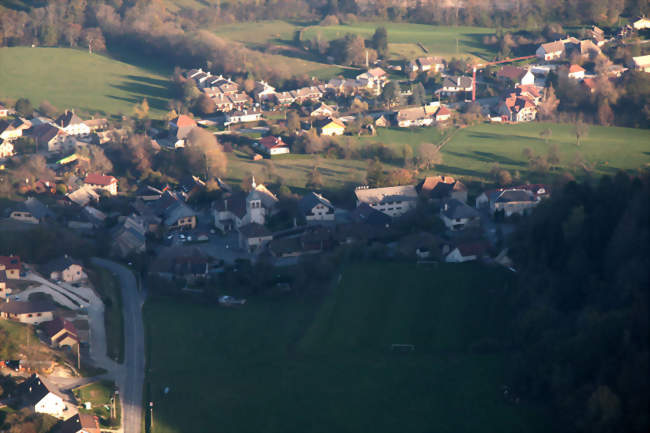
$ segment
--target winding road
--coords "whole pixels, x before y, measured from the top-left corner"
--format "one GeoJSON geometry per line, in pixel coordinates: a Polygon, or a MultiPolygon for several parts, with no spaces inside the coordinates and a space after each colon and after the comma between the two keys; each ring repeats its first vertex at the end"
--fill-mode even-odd
{"type": "Polygon", "coordinates": [[[126,267],[114,262],[99,258],[92,258],[93,263],[109,270],[118,278],[121,286],[122,294],[124,322],[124,337],[125,351],[124,364],[114,369],[114,379],[120,390],[120,397],[122,405],[122,432],[127,433],[137,433],[141,432],[143,411],[142,406],[144,377],[145,371],[144,334],[142,316],[142,307],[144,303],[144,296],[138,291],[136,280],[131,270],[126,267]]]}

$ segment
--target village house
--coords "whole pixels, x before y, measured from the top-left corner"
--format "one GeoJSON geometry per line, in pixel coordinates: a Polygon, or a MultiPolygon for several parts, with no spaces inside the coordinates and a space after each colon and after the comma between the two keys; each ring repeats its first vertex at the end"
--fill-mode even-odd
{"type": "Polygon", "coordinates": [[[89,129],[91,133],[94,132],[108,128],[109,125],[107,119],[103,118],[101,118],[93,119],[95,118],[84,121],[84,123],[89,129]]]}
{"type": "Polygon", "coordinates": [[[253,122],[261,120],[262,116],[262,112],[258,110],[245,110],[241,111],[237,110],[231,112],[226,115],[226,119],[224,123],[225,126],[232,124],[244,123],[249,122],[253,122]]]}
{"type": "Polygon", "coordinates": [[[434,118],[436,122],[444,122],[450,119],[452,114],[452,112],[445,106],[440,106],[437,110],[434,115],[434,118]]]}
{"type": "Polygon", "coordinates": [[[7,279],[20,279],[20,273],[22,268],[20,256],[15,256],[11,255],[9,256],[0,256],[0,270],[4,271],[7,279]]]}
{"type": "Polygon", "coordinates": [[[159,200],[154,202],[150,202],[153,207],[153,211],[161,220],[165,227],[168,231],[183,230],[192,230],[196,228],[197,222],[197,213],[185,203],[180,194],[169,191],[165,191],[159,200]]]}
{"type": "Polygon", "coordinates": [[[582,66],[575,64],[573,64],[568,68],[567,73],[568,78],[574,79],[576,80],[580,80],[584,79],[585,75],[585,69],[581,67],[582,66]]]}
{"type": "Polygon", "coordinates": [[[462,92],[471,92],[473,87],[473,81],[472,77],[464,76],[446,76],[443,80],[441,88],[435,91],[436,94],[444,95],[448,95],[457,93],[462,92]]]}
{"type": "Polygon", "coordinates": [[[536,56],[542,60],[548,61],[555,60],[559,59],[564,56],[565,51],[565,47],[563,41],[556,41],[552,42],[546,43],[540,45],[540,47],[536,51],[536,56]]]}
{"type": "Polygon", "coordinates": [[[328,118],[314,123],[320,135],[323,136],[339,136],[344,134],[345,130],[345,126],[342,121],[336,119],[328,118]]]}
{"type": "Polygon", "coordinates": [[[54,307],[51,303],[45,302],[19,301],[12,301],[0,303],[0,318],[8,320],[12,320],[33,325],[53,320],[54,307]]]}
{"type": "Polygon", "coordinates": [[[643,56],[633,57],[633,61],[634,67],[637,70],[644,72],[650,72],[650,55],[647,55],[643,56]]]}
{"type": "Polygon", "coordinates": [[[514,92],[507,94],[504,100],[500,101],[497,107],[497,111],[503,120],[514,122],[526,122],[535,120],[537,113],[537,106],[541,98],[538,92],[534,86],[522,86],[515,88],[514,92]]]}
{"type": "Polygon", "coordinates": [[[68,283],[74,283],[88,278],[81,263],[65,255],[47,263],[41,267],[41,271],[44,276],[54,281],[62,281],[68,283]]]}
{"type": "Polygon", "coordinates": [[[68,409],[59,391],[52,384],[44,382],[37,374],[33,375],[18,385],[13,394],[15,399],[21,403],[21,407],[28,407],[37,413],[47,414],[57,418],[64,418],[65,414],[68,409]]]}
{"type": "Polygon", "coordinates": [[[22,128],[18,120],[11,120],[13,121],[5,120],[0,120],[0,139],[8,142],[16,139],[22,136],[24,128],[22,128]]]}
{"type": "Polygon", "coordinates": [[[238,228],[239,247],[247,251],[252,252],[259,251],[262,247],[272,240],[273,236],[271,232],[263,225],[255,222],[253,222],[243,225],[238,228]]]}
{"type": "Polygon", "coordinates": [[[412,107],[398,110],[396,114],[396,119],[398,127],[406,128],[416,126],[431,126],[434,120],[433,116],[428,115],[424,107],[412,107]]]}
{"type": "Polygon", "coordinates": [[[503,212],[504,216],[509,217],[516,214],[523,215],[527,213],[538,204],[541,198],[535,196],[532,192],[525,188],[515,187],[515,188],[491,190],[484,192],[476,198],[476,209],[487,208],[492,216],[497,212],[503,212]]]}
{"type": "Polygon", "coordinates": [[[416,191],[424,198],[428,200],[443,200],[453,198],[464,203],[467,202],[467,188],[461,181],[457,180],[450,176],[443,176],[428,176],[416,185],[416,191]]]}
{"type": "Polygon", "coordinates": [[[315,102],[319,101],[324,95],[323,91],[317,86],[310,86],[302,88],[290,91],[290,93],[296,103],[301,104],[308,100],[315,102]]]}
{"type": "Polygon", "coordinates": [[[228,112],[233,110],[234,106],[232,101],[228,95],[222,92],[217,88],[215,89],[205,89],[205,93],[211,100],[215,104],[215,108],[217,111],[228,112]]]}
{"type": "Polygon", "coordinates": [[[111,237],[112,238],[111,253],[116,256],[125,258],[131,255],[144,253],[146,250],[146,239],[147,225],[144,218],[134,215],[126,217],[113,231],[111,237]]]}
{"type": "Polygon", "coordinates": [[[101,431],[98,419],[96,416],[84,413],[80,413],[70,418],[65,421],[56,429],[54,433],[100,433],[101,431]]]}
{"type": "Polygon", "coordinates": [[[295,100],[295,99],[291,94],[290,92],[286,91],[285,92],[281,92],[277,93],[274,94],[274,98],[277,104],[280,105],[284,105],[286,106],[292,104],[295,100]]]}
{"type": "Polygon", "coordinates": [[[372,68],[356,77],[357,82],[363,87],[380,91],[388,80],[388,76],[386,72],[381,67],[375,67],[377,68],[372,68]]]}
{"type": "Polygon", "coordinates": [[[230,100],[234,110],[244,110],[251,106],[252,102],[251,98],[245,93],[241,92],[233,93],[227,94],[230,100]]]}
{"type": "Polygon", "coordinates": [[[421,57],[416,59],[416,63],[418,67],[417,71],[424,72],[440,73],[445,70],[445,64],[443,59],[439,57],[430,57],[421,57]]]}
{"type": "Polygon", "coordinates": [[[396,186],[379,188],[359,187],[355,189],[356,203],[357,207],[365,203],[372,208],[381,212],[391,217],[399,217],[414,209],[417,204],[417,191],[413,185],[405,185],[403,186],[396,186]]]}
{"type": "Polygon", "coordinates": [[[50,345],[56,348],[61,348],[65,346],[71,348],[75,346],[79,343],[79,339],[77,331],[72,322],[60,317],[56,317],[51,321],[43,323],[43,329],[45,336],[49,341],[50,345]]]}
{"type": "Polygon", "coordinates": [[[470,241],[466,242],[462,242],[451,248],[449,252],[445,257],[445,261],[449,263],[462,263],[477,260],[486,255],[489,245],[484,241],[470,241]]]}
{"type": "Polygon", "coordinates": [[[92,202],[97,203],[100,197],[99,195],[91,185],[83,185],[83,186],[67,194],[66,197],[69,201],[79,206],[83,207],[87,205],[92,202]]]}
{"type": "Polygon", "coordinates": [[[511,82],[516,85],[522,84],[525,85],[534,85],[535,81],[535,77],[530,69],[515,66],[507,65],[497,71],[496,77],[501,80],[506,80],[511,82]]]}
{"type": "Polygon", "coordinates": [[[650,21],[649,19],[645,17],[641,17],[632,24],[633,28],[636,30],[641,30],[650,29],[650,21]]]}
{"type": "Polygon", "coordinates": [[[336,114],[336,110],[332,107],[323,103],[319,103],[318,106],[309,113],[311,117],[331,117],[336,114]]]}
{"type": "Polygon", "coordinates": [[[251,190],[248,194],[241,192],[227,195],[220,200],[216,201],[213,206],[213,215],[215,227],[224,232],[236,230],[247,224],[254,223],[261,225],[265,224],[267,216],[272,214],[278,202],[277,197],[272,193],[262,184],[257,184],[253,178],[251,184],[251,190]]]}
{"type": "Polygon", "coordinates": [[[107,175],[103,175],[98,173],[90,173],[85,177],[84,182],[87,185],[96,190],[107,191],[111,195],[117,195],[118,189],[118,181],[115,177],[107,175]]]}
{"type": "Polygon", "coordinates": [[[7,117],[9,114],[9,109],[4,106],[1,103],[0,106],[0,118],[7,117]]]}
{"type": "Polygon", "coordinates": [[[73,110],[66,110],[65,113],[60,116],[56,119],[55,123],[59,128],[65,132],[70,135],[77,136],[86,136],[91,133],[91,129],[85,124],[83,120],[76,115],[73,110]]]}
{"type": "Polygon", "coordinates": [[[52,152],[54,153],[66,151],[73,149],[77,142],[75,138],[56,126],[51,124],[42,124],[32,128],[30,135],[36,142],[38,147],[47,149],[48,152],[52,152]]]}
{"type": "Polygon", "coordinates": [[[588,33],[591,38],[592,42],[594,42],[599,47],[603,45],[607,42],[606,40],[604,31],[598,27],[594,25],[589,31],[588,33]]]}
{"type": "Polygon", "coordinates": [[[172,138],[173,142],[175,148],[184,147],[185,143],[185,140],[191,131],[197,126],[196,121],[192,118],[188,116],[183,114],[173,119],[169,122],[170,134],[172,138]]]}
{"type": "Polygon", "coordinates": [[[316,221],[334,221],[335,217],[335,209],[331,202],[322,196],[322,195],[315,192],[310,192],[301,198],[299,202],[299,207],[307,222],[316,221]]]}
{"type": "Polygon", "coordinates": [[[259,102],[263,102],[267,100],[273,99],[275,94],[275,88],[269,85],[264,80],[256,82],[253,93],[255,100],[259,102]]]}
{"type": "Polygon", "coordinates": [[[291,153],[287,144],[283,141],[281,137],[269,136],[262,137],[257,144],[257,146],[261,151],[269,156],[291,153]]]}
{"type": "Polygon", "coordinates": [[[480,216],[477,210],[471,207],[459,200],[453,198],[444,201],[440,210],[440,215],[447,229],[454,231],[462,230],[469,228],[480,226],[480,216]]]}
{"type": "Polygon", "coordinates": [[[81,210],[75,209],[75,214],[71,217],[68,218],[67,226],[72,229],[79,230],[84,230],[90,232],[103,226],[107,216],[102,212],[95,208],[90,206],[81,207],[81,210]]]}
{"type": "Polygon", "coordinates": [[[38,224],[46,221],[54,217],[54,213],[46,206],[37,199],[33,197],[30,197],[20,204],[10,213],[9,217],[14,220],[34,224],[38,224]]]}

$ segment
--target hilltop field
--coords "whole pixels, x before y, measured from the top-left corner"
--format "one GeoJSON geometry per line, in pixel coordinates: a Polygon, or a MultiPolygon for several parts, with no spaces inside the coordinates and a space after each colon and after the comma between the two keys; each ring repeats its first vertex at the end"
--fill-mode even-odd
{"type": "Polygon", "coordinates": [[[46,99],[60,109],[75,108],[81,113],[104,115],[132,114],[134,104],[141,102],[143,98],[147,98],[151,116],[155,118],[161,117],[166,110],[168,101],[171,97],[169,79],[173,66],[166,69],[160,65],[137,62],[132,58],[127,62],[101,54],[90,54],[85,49],[57,48],[3,47],[0,51],[0,97],[18,98],[27,97],[36,106],[46,99]]]}
{"type": "Polygon", "coordinates": [[[437,432],[549,431],[549,419],[544,416],[544,409],[525,401],[516,405],[505,400],[501,387],[509,383],[508,372],[512,354],[498,345],[510,330],[504,306],[497,302],[498,294],[511,288],[508,271],[471,264],[433,267],[392,263],[347,264],[340,279],[333,275],[333,288],[321,295],[288,295],[284,299],[257,295],[240,308],[225,308],[164,298],[150,298],[144,309],[149,366],[145,387],[155,405],[153,433],[218,430],[232,432],[330,431],[437,432]],[[392,351],[391,344],[413,344],[414,352],[392,351]]]}

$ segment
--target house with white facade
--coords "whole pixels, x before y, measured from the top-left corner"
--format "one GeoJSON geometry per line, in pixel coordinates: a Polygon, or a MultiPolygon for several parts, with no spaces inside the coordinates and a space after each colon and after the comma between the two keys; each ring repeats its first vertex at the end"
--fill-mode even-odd
{"type": "Polygon", "coordinates": [[[306,221],[334,221],[335,217],[335,209],[331,202],[321,195],[315,192],[310,192],[301,198],[299,205],[300,210],[305,217],[306,221]]]}
{"type": "Polygon", "coordinates": [[[480,216],[477,210],[471,207],[459,200],[453,198],[445,201],[441,206],[440,213],[441,218],[447,228],[452,231],[463,230],[467,228],[476,227],[480,225],[480,216]]]}
{"type": "Polygon", "coordinates": [[[44,382],[37,374],[34,374],[23,382],[18,385],[13,394],[21,402],[23,407],[25,406],[31,408],[34,412],[47,414],[59,418],[65,418],[65,414],[68,409],[66,404],[58,390],[52,384],[44,382]]]}
{"type": "Polygon", "coordinates": [[[449,263],[462,263],[477,260],[485,255],[488,249],[487,243],[483,241],[473,241],[471,242],[463,242],[451,248],[449,252],[445,257],[445,261],[449,263]]]}
{"type": "MultiPolygon", "coordinates": [[[[488,190],[479,195],[476,199],[476,209],[487,208],[493,216],[496,212],[503,212],[504,216],[509,217],[516,214],[523,215],[531,211],[540,201],[544,195],[537,195],[529,189],[524,187],[515,187],[515,188],[488,190]]],[[[542,191],[546,191],[543,187],[542,191]]]]}
{"type": "Polygon", "coordinates": [[[118,181],[115,177],[111,176],[104,175],[97,173],[89,173],[84,180],[85,184],[96,190],[100,190],[107,191],[111,195],[117,195],[118,189],[118,181]]]}
{"type": "Polygon", "coordinates": [[[260,150],[262,152],[270,156],[290,153],[289,146],[283,141],[281,137],[271,136],[265,136],[259,140],[257,146],[260,150]]]}
{"type": "Polygon", "coordinates": [[[58,117],[55,121],[55,125],[65,132],[70,135],[77,136],[86,136],[90,134],[91,130],[89,126],[85,124],[81,118],[75,114],[73,110],[66,110],[65,113],[58,117]]]}
{"type": "Polygon", "coordinates": [[[87,275],[84,271],[83,265],[78,261],[73,259],[67,255],[54,259],[42,266],[41,270],[44,276],[55,281],[61,281],[69,283],[77,282],[86,279],[87,275]]]}
{"type": "Polygon", "coordinates": [[[547,61],[559,59],[564,55],[565,51],[565,47],[563,41],[555,41],[553,42],[545,43],[540,45],[540,46],[536,51],[536,55],[539,59],[547,61]]]}
{"type": "Polygon", "coordinates": [[[356,202],[358,207],[364,204],[391,217],[399,217],[416,208],[418,195],[414,185],[405,185],[403,186],[396,186],[379,188],[359,187],[355,189],[356,202]]]}
{"type": "Polygon", "coordinates": [[[19,301],[11,300],[13,301],[0,303],[0,319],[12,320],[24,323],[35,325],[53,320],[54,316],[54,307],[51,303],[45,302],[19,301]]]}

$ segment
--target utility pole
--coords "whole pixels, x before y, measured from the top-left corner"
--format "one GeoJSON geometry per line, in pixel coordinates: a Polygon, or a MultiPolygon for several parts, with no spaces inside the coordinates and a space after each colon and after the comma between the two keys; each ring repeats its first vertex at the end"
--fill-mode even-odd
{"type": "Polygon", "coordinates": [[[80,343],[78,340],[77,345],[77,367],[79,371],[81,369],[80,364],[80,343]]]}
{"type": "Polygon", "coordinates": [[[149,403],[150,409],[150,425],[151,429],[149,430],[153,431],[154,427],[154,423],[153,410],[154,404],[151,400],[149,403]]]}

